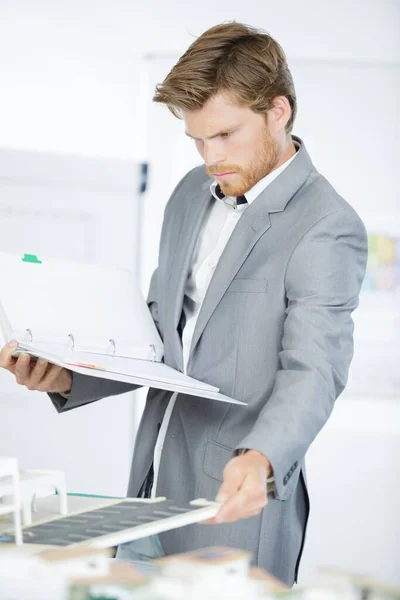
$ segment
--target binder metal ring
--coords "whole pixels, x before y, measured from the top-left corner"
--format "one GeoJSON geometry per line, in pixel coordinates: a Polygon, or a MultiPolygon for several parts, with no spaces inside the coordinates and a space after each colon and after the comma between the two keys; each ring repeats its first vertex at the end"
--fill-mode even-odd
{"type": "Polygon", "coordinates": [[[153,355],[152,360],[152,362],[155,362],[156,358],[156,349],[154,345],[152,344],[151,343],[150,347],[152,350],[153,355]]]}
{"type": "Polygon", "coordinates": [[[27,328],[26,331],[28,333],[29,337],[29,341],[31,342],[33,341],[33,337],[31,329],[27,328]]]}
{"type": "Polygon", "coordinates": [[[70,349],[73,350],[74,350],[75,344],[74,336],[72,334],[68,334],[68,336],[70,343],[70,349]]]}
{"type": "Polygon", "coordinates": [[[115,356],[116,352],[116,345],[114,339],[110,338],[112,339],[109,339],[109,341],[112,345],[112,356],[115,356]]]}

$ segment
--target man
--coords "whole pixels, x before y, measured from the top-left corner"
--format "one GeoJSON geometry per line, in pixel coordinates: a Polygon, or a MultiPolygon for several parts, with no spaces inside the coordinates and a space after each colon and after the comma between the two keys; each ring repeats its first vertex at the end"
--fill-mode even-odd
{"type": "MultiPolygon", "coordinates": [[[[151,283],[148,304],[164,342],[166,364],[220,388],[223,393],[248,403],[247,408],[151,389],[137,437],[128,492],[130,496],[151,494],[188,500],[198,497],[215,498],[224,505],[211,524],[186,527],[146,540],[147,549],[134,543],[121,548],[122,556],[169,554],[215,544],[235,546],[252,551],[256,563],[291,585],[297,576],[308,514],[304,459],[308,447],[326,421],[339,394],[343,391],[353,350],[351,312],[356,308],[367,257],[366,233],[358,216],[314,167],[302,141],[291,134],[296,112],[296,95],[283,50],[269,35],[235,22],[212,27],[189,47],[157,90],[154,101],[167,105],[175,116],[181,117],[205,164],[189,172],[177,186],[166,207],[160,245],[159,264],[151,283]]],[[[130,389],[128,385],[80,376],[39,361],[31,368],[28,355],[12,360],[12,346],[2,349],[1,364],[16,374],[18,384],[48,392],[60,412],[130,389]]]]}

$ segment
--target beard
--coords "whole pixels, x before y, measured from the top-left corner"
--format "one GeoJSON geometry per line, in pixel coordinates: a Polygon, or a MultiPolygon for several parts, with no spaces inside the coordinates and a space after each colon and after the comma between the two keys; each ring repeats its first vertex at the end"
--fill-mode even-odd
{"type": "MultiPolygon", "coordinates": [[[[224,172],[234,172],[235,174],[227,181],[219,181],[219,185],[223,195],[236,197],[244,194],[257,184],[260,180],[271,172],[279,161],[281,153],[279,145],[272,137],[266,124],[265,129],[265,135],[262,146],[255,152],[253,157],[246,168],[242,168],[238,166],[228,165],[223,166],[224,172]]],[[[220,171],[221,166],[212,166],[206,168],[207,175],[212,176],[220,171]]]]}

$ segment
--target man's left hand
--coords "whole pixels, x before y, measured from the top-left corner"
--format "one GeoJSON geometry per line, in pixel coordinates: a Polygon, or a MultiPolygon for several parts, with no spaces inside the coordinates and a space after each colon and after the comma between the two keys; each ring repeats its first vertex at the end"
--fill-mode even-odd
{"type": "Polygon", "coordinates": [[[267,458],[257,450],[249,450],[245,454],[235,457],[228,462],[224,470],[222,483],[215,500],[223,504],[215,518],[206,521],[206,523],[226,523],[248,518],[259,514],[267,503],[267,480],[272,474],[272,468],[267,458]]]}

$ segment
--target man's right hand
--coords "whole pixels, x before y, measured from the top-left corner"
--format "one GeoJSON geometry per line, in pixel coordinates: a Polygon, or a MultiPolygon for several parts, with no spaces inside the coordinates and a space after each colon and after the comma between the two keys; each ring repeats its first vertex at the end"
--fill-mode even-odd
{"type": "Polygon", "coordinates": [[[12,340],[0,351],[0,367],[4,368],[14,374],[18,384],[26,386],[30,390],[58,393],[69,393],[72,386],[72,375],[71,371],[48,362],[42,359],[37,359],[32,357],[27,353],[22,353],[16,358],[12,356],[18,345],[17,341],[12,340]]]}

